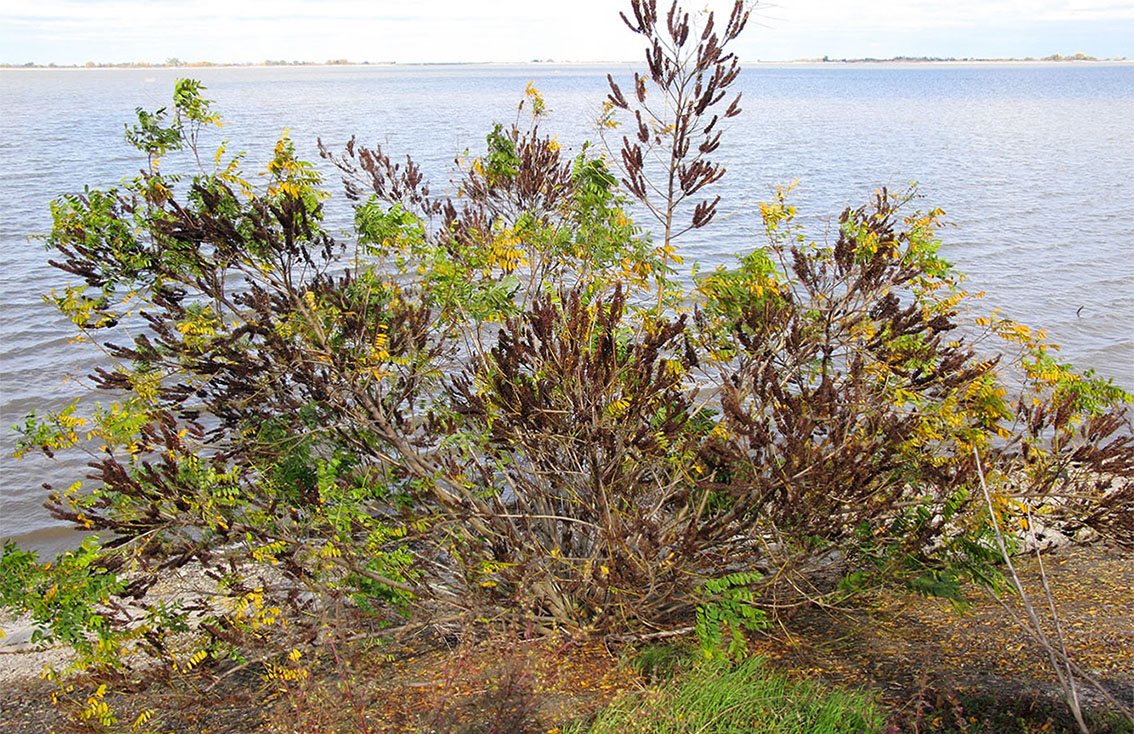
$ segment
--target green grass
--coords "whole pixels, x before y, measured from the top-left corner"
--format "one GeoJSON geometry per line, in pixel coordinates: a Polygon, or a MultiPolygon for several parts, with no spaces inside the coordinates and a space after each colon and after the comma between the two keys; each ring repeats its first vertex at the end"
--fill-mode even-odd
{"type": "Polygon", "coordinates": [[[751,658],[736,664],[721,660],[703,660],[668,683],[646,692],[627,695],[601,711],[589,725],[577,724],[564,730],[564,734],[681,734],[770,733],[826,734],[881,731],[886,717],[886,710],[866,694],[824,687],[813,683],[792,681],[769,670],[761,659],[751,658]]]}

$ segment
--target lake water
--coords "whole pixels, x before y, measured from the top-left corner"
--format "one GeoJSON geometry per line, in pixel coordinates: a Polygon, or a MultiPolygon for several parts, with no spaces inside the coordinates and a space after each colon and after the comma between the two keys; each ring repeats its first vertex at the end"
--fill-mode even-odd
{"type": "MultiPolygon", "coordinates": [[[[817,239],[844,205],[861,205],[882,184],[897,190],[918,181],[924,208],[943,207],[953,225],[942,232],[945,255],[969,275],[969,290],[987,293],[982,305],[1046,330],[1068,359],[1134,389],[1134,64],[996,64],[920,65],[756,65],[743,72],[744,112],[733,124],[721,153],[730,170],[718,188],[725,217],[680,243],[687,260],[711,267],[760,244],[758,207],[778,185],[800,181],[792,200],[817,239]]],[[[542,127],[571,149],[594,135],[591,122],[605,95],[607,71],[625,80],[630,68],[542,65],[521,66],[317,67],[97,70],[4,70],[0,72],[0,421],[0,535],[42,549],[57,549],[72,536],[45,516],[41,483],[68,484],[82,477],[82,460],[53,464],[35,457],[13,460],[14,435],[6,429],[30,411],[58,410],[73,398],[87,395],[81,381],[99,355],[90,347],[69,343],[70,328],[39,296],[68,280],[50,267],[43,246],[27,237],[49,230],[49,200],[87,185],[104,188],[136,173],[144,162],[122,141],[123,127],[138,106],[153,109],[168,104],[175,77],[200,77],[229,124],[203,143],[207,151],[224,139],[258,165],[268,159],[275,138],[287,127],[301,155],[315,161],[317,136],[337,150],[352,135],[397,154],[411,153],[440,191],[456,154],[480,150],[492,122],[512,122],[526,83],[534,81],[553,111],[542,127]]],[[[329,205],[340,222],[350,211],[340,196],[329,205]]]]}

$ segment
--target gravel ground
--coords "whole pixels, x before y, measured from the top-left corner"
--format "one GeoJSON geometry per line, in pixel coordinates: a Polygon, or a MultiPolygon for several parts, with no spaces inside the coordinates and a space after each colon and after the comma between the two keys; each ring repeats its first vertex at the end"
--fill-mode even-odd
{"type": "MultiPolygon", "coordinates": [[[[810,609],[751,641],[753,650],[794,675],[874,688],[894,707],[909,709],[915,701],[970,696],[982,699],[986,716],[1028,700],[1046,700],[1050,711],[1066,709],[1045,655],[1001,606],[977,589],[971,589],[968,609],[960,612],[947,602],[895,594],[870,598],[870,606],[833,612],[810,609]]],[[[1130,553],[1096,546],[1055,549],[1044,558],[1071,656],[1107,686],[1112,694],[1134,706],[1134,567],[1130,553]]],[[[250,668],[225,680],[224,686],[172,691],[166,686],[124,681],[112,687],[115,710],[134,712],[150,709],[161,714],[161,731],[213,732],[277,732],[289,716],[259,673],[250,668]]],[[[32,627],[27,621],[0,617],[0,626],[8,636],[0,645],[0,733],[29,734],[51,731],[62,719],[49,700],[57,685],[39,678],[45,665],[65,666],[69,653],[65,648],[38,650],[29,645],[32,627]]],[[[411,705],[424,689],[418,679],[429,672],[428,656],[377,667],[361,652],[357,694],[378,717],[383,710],[411,705]]],[[[1021,575],[1035,602],[1044,605],[1036,563],[1020,559],[1021,575]]],[[[331,671],[319,683],[337,710],[343,708],[336,692],[340,674],[331,671]]],[[[452,664],[452,654],[438,649],[436,668],[452,664]]],[[[92,683],[80,684],[76,700],[82,701],[92,683]]],[[[1100,698],[1087,690],[1083,698],[1097,708],[1100,698]]],[[[186,587],[186,580],[173,579],[169,592],[186,587]]],[[[599,679],[600,665],[580,679],[599,679]]],[[[580,691],[564,691],[569,699],[580,691]]]]}

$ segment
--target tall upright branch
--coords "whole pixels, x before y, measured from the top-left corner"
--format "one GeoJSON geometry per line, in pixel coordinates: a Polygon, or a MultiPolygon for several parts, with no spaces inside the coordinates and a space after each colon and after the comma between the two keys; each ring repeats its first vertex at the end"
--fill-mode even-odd
{"type": "MultiPolygon", "coordinates": [[[[659,16],[655,0],[631,0],[632,19],[620,14],[627,27],[647,40],[647,77],[634,73],[634,92],[628,98],[610,74],[607,107],[633,114],[637,135],[623,135],[620,159],[625,187],[663,227],[662,257],[663,271],[673,256],[672,242],[684,233],[708,225],[716,215],[719,196],[697,202],[685,223],[683,205],[725,174],[725,165],[711,158],[721,143],[720,121],[739,115],[741,94],[737,93],[722,112],[717,112],[740,74],[738,58],[725,50],[742,33],[752,9],[744,0],[735,1],[723,33],[718,34],[714,13],[708,12],[701,27],[674,1],[664,19],[659,16]],[[651,158],[664,168],[660,177],[647,170],[651,158]]],[[[664,301],[664,282],[659,282],[657,308],[660,314],[664,301]]]]}

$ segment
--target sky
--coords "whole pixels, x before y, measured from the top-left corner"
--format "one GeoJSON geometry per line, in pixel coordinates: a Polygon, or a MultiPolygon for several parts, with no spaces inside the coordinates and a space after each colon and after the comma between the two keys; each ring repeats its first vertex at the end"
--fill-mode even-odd
{"type": "MultiPolygon", "coordinates": [[[[271,60],[324,62],[330,60],[412,63],[429,62],[622,61],[640,59],[642,46],[617,17],[630,3],[621,0],[0,0],[0,63],[74,64],[135,62],[162,63],[168,60],[255,63],[271,60]]],[[[757,4],[749,27],[735,49],[744,61],[911,56],[1002,58],[1082,53],[1103,58],[1134,57],[1134,0],[779,0],[757,4]]],[[[727,14],[728,0],[685,0],[691,10],[713,9],[727,14]]],[[[670,0],[658,0],[667,9],[670,0]]]]}

